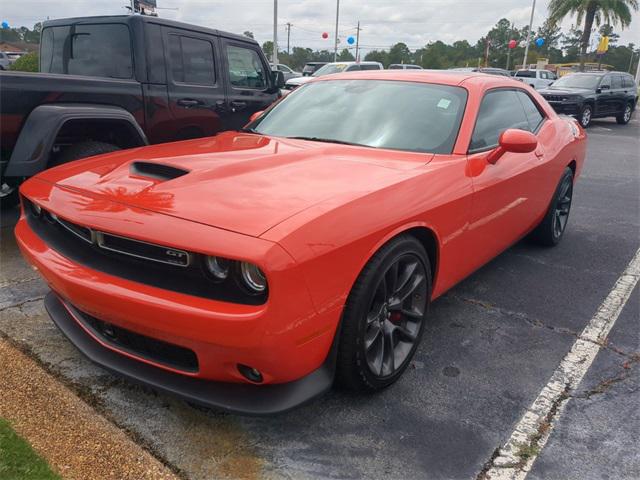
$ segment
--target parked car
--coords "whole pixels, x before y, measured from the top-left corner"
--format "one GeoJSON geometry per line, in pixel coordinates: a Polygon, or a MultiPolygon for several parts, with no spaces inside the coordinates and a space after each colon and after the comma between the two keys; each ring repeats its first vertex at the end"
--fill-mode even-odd
{"type": "Polygon", "coordinates": [[[10,52],[6,51],[4,52],[0,52],[0,70],[8,70],[13,63],[19,58],[23,55],[23,52],[10,52]]]}
{"type": "Polygon", "coordinates": [[[557,80],[551,87],[539,91],[540,93],[558,113],[562,113],[576,117],[584,128],[589,127],[593,118],[614,117],[619,124],[627,124],[630,120],[638,102],[638,87],[632,75],[625,72],[590,72],[588,73],[574,73],[566,75],[557,80]]]}
{"type": "Polygon", "coordinates": [[[329,62],[307,62],[303,68],[302,72],[302,76],[310,76],[318,70],[328,63],[329,62]]]}
{"type": "Polygon", "coordinates": [[[50,166],[118,149],[212,135],[225,130],[241,128],[255,111],[263,110],[279,97],[279,87],[284,84],[281,73],[272,73],[259,45],[247,37],[152,17],[136,15],[64,19],[45,22],[41,36],[40,73],[4,72],[0,73],[0,136],[2,145],[0,202],[4,208],[17,202],[17,186],[22,180],[50,166]]]}
{"type": "Polygon", "coordinates": [[[296,72],[286,65],[282,64],[278,64],[276,69],[273,64],[274,63],[269,63],[272,70],[276,70],[282,72],[284,77],[285,82],[290,79],[293,78],[299,77],[303,76],[301,72],[296,72]]]}
{"type": "Polygon", "coordinates": [[[390,70],[420,70],[424,69],[422,67],[418,65],[406,64],[390,64],[388,68],[390,70]]]}
{"type": "Polygon", "coordinates": [[[458,68],[454,68],[450,69],[451,71],[466,72],[476,72],[494,75],[498,75],[502,76],[511,77],[510,72],[506,70],[498,68],[486,67],[462,67],[458,68]]]}
{"type": "Polygon", "coordinates": [[[344,72],[352,72],[366,70],[381,70],[385,67],[379,62],[369,61],[365,61],[361,62],[335,62],[326,64],[311,75],[312,76],[293,78],[286,82],[284,87],[285,93],[288,93],[301,85],[306,83],[313,78],[344,72]]]}
{"type": "Polygon", "coordinates": [[[527,84],[536,89],[539,89],[547,87],[557,80],[556,74],[548,70],[536,69],[520,69],[515,72],[514,78],[527,84]]]}
{"type": "Polygon", "coordinates": [[[507,78],[432,72],[347,72],[321,77],[254,118],[243,132],[224,132],[215,137],[117,152],[47,170],[22,185],[22,214],[15,230],[20,250],[52,288],[44,303],[57,327],[89,358],[108,369],[196,403],[251,414],[274,414],[297,406],[328,390],[335,380],[356,391],[373,392],[393,384],[408,367],[426,329],[429,303],[527,234],[544,245],[557,245],[567,227],[574,184],[583,167],[587,136],[574,119],[559,116],[536,92],[507,78]]]}

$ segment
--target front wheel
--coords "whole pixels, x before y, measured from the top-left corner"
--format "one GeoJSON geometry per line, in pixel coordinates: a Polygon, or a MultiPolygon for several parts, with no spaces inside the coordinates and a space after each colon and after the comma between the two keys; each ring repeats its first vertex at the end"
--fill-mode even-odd
{"type": "Polygon", "coordinates": [[[631,103],[627,103],[623,112],[616,116],[616,120],[618,124],[624,125],[628,124],[631,118],[633,110],[632,108],[632,104],[631,103]]]}
{"type": "Polygon", "coordinates": [[[573,171],[568,166],[564,171],[546,215],[542,221],[531,234],[531,239],[544,246],[554,246],[558,244],[562,238],[567,225],[572,203],[573,187],[573,171]]]}
{"type": "Polygon", "coordinates": [[[402,235],[390,241],[373,256],[362,271],[352,289],[344,310],[340,335],[336,376],[338,383],[349,389],[357,391],[376,391],[391,385],[400,377],[409,364],[419,344],[423,332],[431,291],[431,274],[429,260],[424,248],[416,238],[408,235],[402,235]]]}
{"type": "Polygon", "coordinates": [[[585,105],[581,110],[578,119],[580,123],[583,128],[588,128],[590,125],[592,120],[593,110],[591,106],[589,105],[585,105]]]}

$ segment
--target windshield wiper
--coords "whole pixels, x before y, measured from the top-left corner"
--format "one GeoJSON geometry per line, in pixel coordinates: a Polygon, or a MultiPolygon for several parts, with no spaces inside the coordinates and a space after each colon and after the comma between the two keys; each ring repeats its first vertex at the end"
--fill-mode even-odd
{"type": "Polygon", "coordinates": [[[365,147],[370,147],[367,145],[334,139],[324,138],[318,137],[296,136],[291,137],[287,137],[285,138],[304,140],[319,142],[328,143],[333,143],[347,145],[365,147]]]}

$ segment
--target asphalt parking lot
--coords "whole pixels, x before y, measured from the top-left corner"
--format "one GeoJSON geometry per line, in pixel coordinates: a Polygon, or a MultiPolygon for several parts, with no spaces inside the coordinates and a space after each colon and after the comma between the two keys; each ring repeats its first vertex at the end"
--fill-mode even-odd
{"type": "MultiPolygon", "coordinates": [[[[512,434],[514,427],[546,384],[640,247],[640,122],[637,117],[626,127],[609,120],[597,120],[589,131],[589,146],[585,169],[576,188],[569,226],[562,244],[553,250],[536,247],[523,240],[434,303],[427,331],[412,366],[397,384],[378,395],[366,397],[334,391],[302,408],[274,418],[248,418],[197,409],[179,401],[127,383],[92,365],[73,348],[48,320],[41,302],[47,288],[19,256],[11,229],[18,212],[6,212],[1,219],[0,334],[27,351],[109,418],[185,478],[386,479],[474,479],[479,477],[496,451],[512,434]]],[[[581,384],[574,392],[527,477],[537,479],[640,479],[640,310],[640,291],[636,287],[581,384]]]]}

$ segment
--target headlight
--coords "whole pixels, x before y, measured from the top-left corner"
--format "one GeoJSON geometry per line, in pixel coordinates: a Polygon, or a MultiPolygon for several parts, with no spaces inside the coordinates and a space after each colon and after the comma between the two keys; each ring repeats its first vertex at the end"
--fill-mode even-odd
{"type": "Polygon", "coordinates": [[[261,293],[266,290],[267,284],[264,273],[256,265],[246,262],[242,262],[240,268],[242,281],[249,290],[255,293],[261,293]]]}
{"type": "Polygon", "coordinates": [[[208,256],[206,259],[206,267],[210,274],[217,280],[224,280],[228,277],[230,268],[230,264],[229,260],[217,257],[212,256],[208,256]]]}

